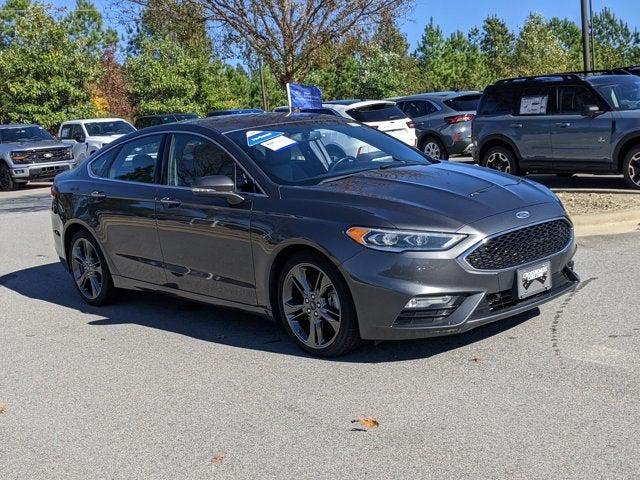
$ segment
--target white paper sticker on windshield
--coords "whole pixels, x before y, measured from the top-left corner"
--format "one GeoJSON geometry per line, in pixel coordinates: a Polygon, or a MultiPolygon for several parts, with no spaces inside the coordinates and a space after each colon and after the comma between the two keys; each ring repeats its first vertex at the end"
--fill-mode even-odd
{"type": "Polygon", "coordinates": [[[265,142],[271,139],[284,135],[284,132],[266,131],[248,131],[246,133],[248,146],[254,146],[265,142]]]}
{"type": "Polygon", "coordinates": [[[263,142],[262,141],[261,145],[273,151],[277,151],[295,144],[295,141],[283,135],[282,135],[263,142]]]}
{"type": "Polygon", "coordinates": [[[520,110],[520,115],[527,115],[546,114],[547,109],[548,95],[542,96],[530,96],[522,97],[521,101],[520,110]]]}

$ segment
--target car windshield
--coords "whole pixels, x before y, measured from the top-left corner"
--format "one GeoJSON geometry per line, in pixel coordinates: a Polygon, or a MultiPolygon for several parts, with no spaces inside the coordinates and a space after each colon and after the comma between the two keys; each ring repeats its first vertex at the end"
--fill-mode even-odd
{"type": "Polygon", "coordinates": [[[0,143],[24,142],[33,141],[53,140],[53,137],[45,130],[41,127],[37,126],[28,126],[24,127],[20,127],[0,128],[0,143]]]}
{"type": "Polygon", "coordinates": [[[95,122],[89,123],[85,123],[85,127],[89,136],[107,136],[122,135],[130,133],[136,130],[131,125],[124,121],[117,121],[95,122]]]}
{"type": "Polygon", "coordinates": [[[603,96],[613,109],[621,111],[634,110],[640,109],[640,78],[633,76],[620,76],[614,83],[604,84],[598,84],[594,85],[597,91],[603,96]]]}
{"type": "Polygon", "coordinates": [[[391,168],[417,164],[428,165],[430,161],[418,151],[399,141],[372,128],[354,123],[328,122],[303,122],[269,126],[231,132],[226,135],[241,147],[275,183],[289,185],[312,185],[370,170],[391,168]]]}

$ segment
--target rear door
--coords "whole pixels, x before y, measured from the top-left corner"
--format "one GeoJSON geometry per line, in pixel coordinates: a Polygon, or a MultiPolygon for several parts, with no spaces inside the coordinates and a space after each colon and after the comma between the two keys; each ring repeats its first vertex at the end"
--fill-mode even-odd
{"type": "Polygon", "coordinates": [[[166,281],[156,222],[156,200],[160,170],[158,164],[164,143],[164,134],[157,134],[138,137],[97,157],[90,165],[91,173],[96,178],[86,184],[87,206],[89,217],[95,219],[97,234],[117,271],[113,274],[154,284],[162,285],[166,281]]]}
{"type": "Polygon", "coordinates": [[[508,127],[520,153],[522,167],[535,168],[544,170],[553,168],[553,153],[551,139],[552,126],[555,121],[553,115],[556,111],[556,88],[544,86],[542,87],[531,87],[522,89],[516,107],[516,112],[508,127]]]}
{"type": "Polygon", "coordinates": [[[605,164],[610,166],[612,161],[611,146],[611,141],[613,122],[613,113],[609,111],[595,117],[587,117],[582,115],[584,107],[588,105],[595,105],[602,109],[607,109],[591,90],[583,86],[564,86],[559,88],[559,109],[552,126],[552,140],[556,169],[601,169],[605,164]]]}
{"type": "Polygon", "coordinates": [[[203,136],[187,133],[177,133],[171,136],[171,143],[168,151],[164,185],[160,187],[157,206],[158,214],[158,232],[166,265],[167,284],[176,289],[245,304],[255,305],[255,281],[250,232],[252,197],[255,191],[253,182],[226,150],[218,144],[203,136]],[[246,198],[244,202],[231,206],[224,198],[198,195],[194,195],[192,188],[199,178],[213,175],[225,175],[235,180],[236,190],[246,198]]]}

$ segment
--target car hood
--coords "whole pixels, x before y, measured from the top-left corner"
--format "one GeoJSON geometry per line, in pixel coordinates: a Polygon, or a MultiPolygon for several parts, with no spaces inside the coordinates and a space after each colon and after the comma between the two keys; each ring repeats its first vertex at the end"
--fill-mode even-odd
{"type": "Polygon", "coordinates": [[[0,144],[0,149],[7,150],[25,150],[68,147],[68,145],[59,141],[55,140],[42,140],[40,141],[16,142],[9,142],[0,144]]]}
{"type": "Polygon", "coordinates": [[[309,195],[315,201],[326,201],[348,205],[385,220],[398,228],[439,228],[454,231],[490,216],[524,207],[552,202],[557,205],[557,199],[547,188],[536,183],[480,167],[444,162],[421,166],[401,167],[390,169],[369,171],[304,189],[290,189],[286,196],[292,197],[309,195]]]}

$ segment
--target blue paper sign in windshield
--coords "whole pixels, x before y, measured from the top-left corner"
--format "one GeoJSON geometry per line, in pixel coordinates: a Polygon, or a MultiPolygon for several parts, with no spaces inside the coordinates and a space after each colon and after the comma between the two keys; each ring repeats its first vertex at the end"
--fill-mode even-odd
{"type": "Polygon", "coordinates": [[[254,146],[262,143],[274,138],[284,135],[284,132],[266,131],[248,131],[247,134],[247,142],[248,146],[254,146]]]}
{"type": "Polygon", "coordinates": [[[322,108],[322,96],[319,87],[311,85],[305,85],[289,83],[288,85],[289,95],[289,101],[291,110],[301,109],[318,109],[322,108]]]}

